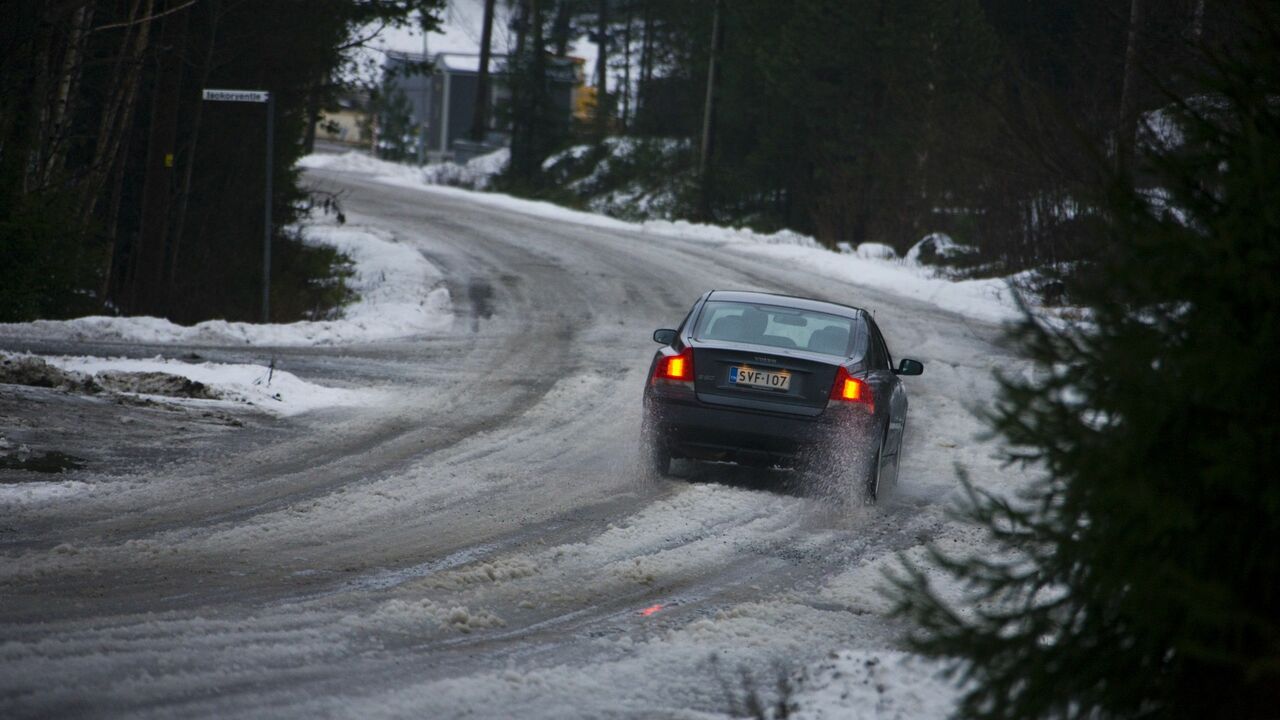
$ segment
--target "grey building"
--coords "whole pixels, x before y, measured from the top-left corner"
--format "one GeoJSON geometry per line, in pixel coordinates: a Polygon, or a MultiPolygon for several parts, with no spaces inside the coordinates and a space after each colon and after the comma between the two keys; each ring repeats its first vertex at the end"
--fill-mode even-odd
{"type": "MultiPolygon", "coordinates": [[[[430,55],[430,70],[415,71],[423,62],[423,54],[391,51],[387,53],[384,65],[384,87],[389,91],[395,88],[403,92],[409,104],[411,125],[418,130],[419,156],[427,161],[465,160],[474,155],[510,144],[510,123],[505,108],[509,105],[511,92],[506,79],[506,55],[492,55],[490,60],[489,115],[485,141],[479,147],[469,141],[479,81],[479,55],[440,52],[430,55]]],[[[552,58],[549,62],[549,83],[553,102],[563,109],[566,126],[573,110],[574,92],[579,80],[575,62],[566,58],[552,58]]]]}

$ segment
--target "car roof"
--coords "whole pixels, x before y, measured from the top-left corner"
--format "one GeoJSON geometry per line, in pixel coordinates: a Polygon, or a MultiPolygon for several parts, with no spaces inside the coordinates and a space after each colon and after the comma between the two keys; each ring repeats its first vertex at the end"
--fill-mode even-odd
{"type": "Polygon", "coordinates": [[[713,290],[707,294],[707,301],[736,302],[772,305],[827,313],[852,318],[862,318],[866,312],[860,308],[807,298],[779,294],[751,291],[713,290]]]}

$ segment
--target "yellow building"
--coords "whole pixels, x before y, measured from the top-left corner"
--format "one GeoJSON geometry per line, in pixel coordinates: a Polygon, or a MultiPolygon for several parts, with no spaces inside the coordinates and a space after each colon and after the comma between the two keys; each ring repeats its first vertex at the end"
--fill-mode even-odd
{"type": "Polygon", "coordinates": [[[323,110],[316,129],[316,138],[354,145],[368,145],[371,141],[369,135],[370,127],[367,98],[361,93],[350,93],[340,96],[334,105],[323,110]]]}

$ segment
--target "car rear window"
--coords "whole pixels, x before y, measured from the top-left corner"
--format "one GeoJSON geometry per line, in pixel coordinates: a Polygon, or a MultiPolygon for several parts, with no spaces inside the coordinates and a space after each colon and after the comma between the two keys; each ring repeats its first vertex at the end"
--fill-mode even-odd
{"type": "Polygon", "coordinates": [[[739,342],[789,349],[794,349],[845,357],[853,356],[859,349],[854,344],[862,342],[862,333],[853,332],[858,320],[816,311],[767,305],[736,302],[710,301],[704,305],[693,333],[694,339],[739,342]]]}

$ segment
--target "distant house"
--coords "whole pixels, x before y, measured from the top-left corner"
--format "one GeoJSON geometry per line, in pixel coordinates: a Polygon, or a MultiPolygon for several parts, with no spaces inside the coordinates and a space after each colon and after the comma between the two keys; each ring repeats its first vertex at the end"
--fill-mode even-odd
{"type": "MultiPolygon", "coordinates": [[[[424,56],[419,53],[388,51],[384,65],[383,93],[401,92],[407,101],[410,126],[415,129],[421,156],[427,161],[464,159],[477,153],[508,145],[510,140],[509,108],[511,95],[506,73],[507,58],[503,55],[492,55],[490,61],[489,107],[488,126],[485,139],[479,146],[469,141],[479,77],[479,55],[440,52],[429,56],[430,68],[419,72],[424,56]]],[[[573,112],[575,88],[581,83],[580,62],[570,58],[549,58],[548,82],[554,107],[562,108],[566,127],[573,112]]]]}
{"type": "Polygon", "coordinates": [[[367,135],[369,123],[369,98],[366,92],[351,91],[342,93],[331,105],[324,108],[316,128],[316,137],[326,140],[354,145],[367,143],[371,140],[367,135]]]}

